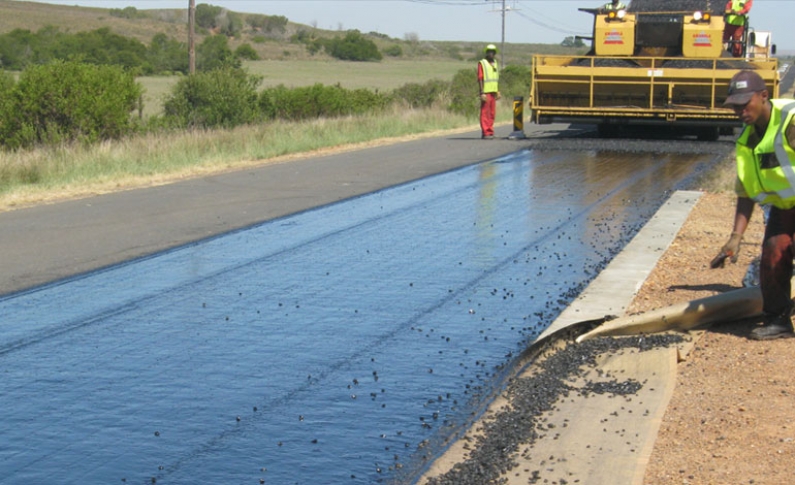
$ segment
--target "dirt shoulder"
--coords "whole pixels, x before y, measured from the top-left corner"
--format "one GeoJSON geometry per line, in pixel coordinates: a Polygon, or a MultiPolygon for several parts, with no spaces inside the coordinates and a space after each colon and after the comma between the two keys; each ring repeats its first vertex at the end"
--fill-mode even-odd
{"type": "MultiPolygon", "coordinates": [[[[663,419],[645,475],[644,485],[677,484],[753,484],[782,485],[792,483],[791,465],[795,462],[795,361],[792,357],[795,338],[761,342],[750,340],[745,336],[759,322],[758,318],[713,326],[700,337],[687,359],[679,365],[675,389],[663,419]]],[[[748,266],[759,253],[763,230],[761,213],[757,208],[745,236],[738,263],[719,270],[711,270],[708,264],[730,233],[735,199],[732,194],[707,194],[699,201],[671,245],[647,279],[628,310],[634,313],[707,296],[741,287],[748,266]]]]}

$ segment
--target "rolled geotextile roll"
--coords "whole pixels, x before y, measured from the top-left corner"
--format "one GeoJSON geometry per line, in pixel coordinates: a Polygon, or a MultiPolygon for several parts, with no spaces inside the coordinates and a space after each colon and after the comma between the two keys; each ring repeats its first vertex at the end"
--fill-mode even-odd
{"type": "Polygon", "coordinates": [[[597,336],[607,336],[649,334],[672,330],[687,330],[721,321],[733,321],[762,314],[762,298],[760,290],[757,286],[730,291],[713,296],[677,304],[640,314],[620,317],[606,322],[600,326],[580,336],[575,340],[579,343],[597,336]]]}

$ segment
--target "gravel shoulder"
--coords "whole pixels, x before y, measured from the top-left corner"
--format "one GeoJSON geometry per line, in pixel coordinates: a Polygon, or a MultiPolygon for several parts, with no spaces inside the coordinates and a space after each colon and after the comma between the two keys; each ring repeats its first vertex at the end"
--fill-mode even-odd
{"type": "MultiPolygon", "coordinates": [[[[675,332],[635,337],[601,337],[578,344],[556,338],[525,358],[533,364],[514,378],[485,414],[430,467],[420,483],[430,485],[574,483],[655,485],[662,484],[791,484],[789,465],[795,461],[795,409],[792,405],[794,365],[789,356],[795,338],[760,343],[746,338],[749,331],[762,320],[758,317],[720,324],[685,334],[675,332]]],[[[764,228],[759,210],[748,228],[738,262],[717,271],[707,266],[730,232],[735,200],[733,193],[706,193],[701,198],[626,310],[628,314],[641,313],[741,288],[749,266],[758,254],[764,228]]]]}
{"type": "MultiPolygon", "coordinates": [[[[675,389],[661,424],[645,474],[644,485],[675,484],[755,484],[782,485],[792,483],[791,463],[795,463],[795,360],[791,357],[795,338],[760,342],[748,339],[747,334],[761,319],[753,318],[713,326],[699,336],[688,358],[679,365],[675,389]]],[[[710,270],[708,264],[731,232],[735,199],[732,193],[707,193],[698,202],[674,241],[653,270],[629,308],[631,314],[740,288],[748,266],[759,253],[763,232],[761,211],[757,208],[745,236],[738,262],[717,270],[710,270]]]]}

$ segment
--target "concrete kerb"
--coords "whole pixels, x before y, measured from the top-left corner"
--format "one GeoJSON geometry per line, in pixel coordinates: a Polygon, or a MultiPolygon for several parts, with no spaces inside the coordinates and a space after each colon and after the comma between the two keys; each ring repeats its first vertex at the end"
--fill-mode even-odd
{"type": "MultiPolygon", "coordinates": [[[[514,470],[502,475],[505,484],[514,485],[564,479],[566,483],[587,483],[591,485],[642,484],[645,470],[663,417],[673,393],[681,349],[658,347],[641,353],[631,348],[598,356],[596,366],[586,370],[577,382],[568,382],[571,392],[559,397],[556,403],[533,422],[556,427],[548,432],[540,431],[537,437],[513,453],[514,470]],[[632,395],[620,397],[609,394],[580,393],[584,381],[604,381],[616,378],[644,384],[632,395]]],[[[524,364],[515,377],[516,381],[531,377],[538,369],[532,363],[548,350],[552,351],[584,326],[591,326],[608,315],[621,315],[673,240],[702,194],[691,191],[679,191],[674,193],[624,249],[528,349],[524,364]]],[[[446,452],[431,464],[419,483],[423,484],[431,477],[438,477],[471,457],[468,446],[503,409],[512,407],[509,391],[495,398],[476,422],[471,424],[463,437],[452,443],[446,452]]],[[[453,483],[448,480],[433,483],[453,483]]]]}
{"type": "Polygon", "coordinates": [[[662,255],[670,245],[702,193],[697,191],[676,191],[621,252],[535,341],[541,341],[556,332],[579,322],[601,319],[607,316],[621,316],[662,255]]]}

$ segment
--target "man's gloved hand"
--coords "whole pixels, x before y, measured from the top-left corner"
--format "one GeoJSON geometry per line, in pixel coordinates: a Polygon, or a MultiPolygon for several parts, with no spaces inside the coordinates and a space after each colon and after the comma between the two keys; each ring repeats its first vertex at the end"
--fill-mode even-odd
{"type": "Polygon", "coordinates": [[[488,99],[488,95],[484,93],[483,93],[479,95],[481,101],[486,102],[488,99]]]}
{"type": "Polygon", "coordinates": [[[502,93],[498,92],[496,94],[496,100],[500,100],[501,98],[501,94],[502,93]]]}
{"type": "Polygon", "coordinates": [[[722,247],[721,251],[710,263],[710,267],[713,268],[723,267],[727,258],[729,258],[732,263],[736,263],[738,258],[740,243],[742,239],[742,234],[733,232],[727,243],[722,247]]]}

